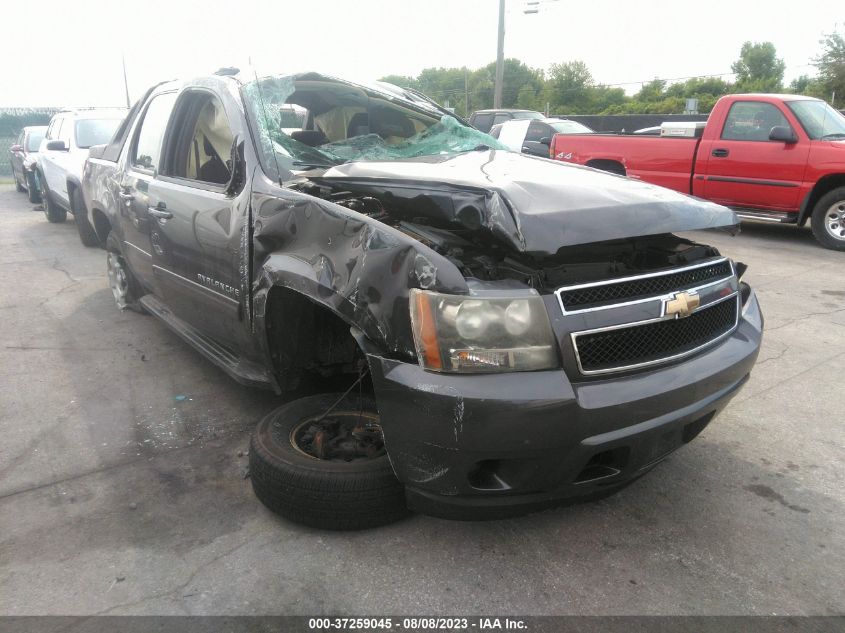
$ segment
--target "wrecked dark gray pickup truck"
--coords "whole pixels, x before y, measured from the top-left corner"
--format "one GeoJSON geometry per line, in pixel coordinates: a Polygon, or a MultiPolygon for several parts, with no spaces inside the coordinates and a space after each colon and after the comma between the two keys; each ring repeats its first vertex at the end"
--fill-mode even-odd
{"type": "Polygon", "coordinates": [[[451,518],[493,518],[616,490],[641,475],[704,428],[746,382],[760,347],[763,320],[754,293],[741,279],[744,268],[711,248],[673,235],[682,230],[736,227],[733,211],[657,187],[581,167],[513,153],[420,96],[388,85],[366,87],[312,73],[242,82],[232,75],[157,85],[138,102],[110,145],[91,149],[82,184],[90,221],[108,252],[108,274],[117,304],[154,314],[239,382],[287,393],[308,384],[324,392],[288,402],[260,422],[252,438],[250,460],[253,489],[266,506],[298,522],[333,529],[361,528],[396,520],[410,509],[451,518]]]}

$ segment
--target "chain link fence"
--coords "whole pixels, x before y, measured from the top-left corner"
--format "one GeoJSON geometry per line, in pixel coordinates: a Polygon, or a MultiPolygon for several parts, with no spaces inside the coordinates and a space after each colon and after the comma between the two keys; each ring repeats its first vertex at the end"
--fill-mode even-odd
{"type": "Polygon", "coordinates": [[[9,107],[0,109],[0,179],[9,179],[12,175],[9,148],[15,143],[22,128],[27,126],[46,125],[54,113],[59,110],[55,108],[22,108],[9,107]]]}

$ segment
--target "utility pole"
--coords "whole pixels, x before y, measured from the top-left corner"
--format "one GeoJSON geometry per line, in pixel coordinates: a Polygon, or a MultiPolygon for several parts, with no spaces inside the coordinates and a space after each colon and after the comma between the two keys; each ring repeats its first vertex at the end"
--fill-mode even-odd
{"type": "Polygon", "coordinates": [[[469,90],[468,92],[468,68],[465,67],[465,116],[468,118],[470,115],[469,90]]]}
{"type": "Polygon", "coordinates": [[[500,108],[502,99],[502,90],[504,66],[504,46],[505,24],[505,0],[499,0],[498,33],[497,58],[493,108],[500,108]]]}
{"type": "Polygon", "coordinates": [[[125,62],[125,55],[122,54],[122,60],[123,76],[125,92],[126,106],[128,108],[132,107],[131,106],[128,88],[128,83],[125,62]]]}

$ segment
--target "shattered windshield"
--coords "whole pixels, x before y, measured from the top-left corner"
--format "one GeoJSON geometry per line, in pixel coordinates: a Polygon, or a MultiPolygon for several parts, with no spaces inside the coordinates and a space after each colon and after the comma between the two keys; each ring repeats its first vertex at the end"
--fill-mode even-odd
{"type": "Polygon", "coordinates": [[[315,75],[302,75],[295,77],[268,77],[246,84],[243,91],[248,112],[255,126],[267,167],[282,174],[314,167],[326,167],[353,161],[391,160],[470,151],[482,146],[498,149],[506,149],[495,138],[462,124],[455,118],[404,100],[386,91],[382,92],[315,75]]]}

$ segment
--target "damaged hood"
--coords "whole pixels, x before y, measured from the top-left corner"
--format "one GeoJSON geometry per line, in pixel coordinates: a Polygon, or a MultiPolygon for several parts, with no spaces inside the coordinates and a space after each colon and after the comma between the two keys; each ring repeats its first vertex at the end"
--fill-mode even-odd
{"type": "Polygon", "coordinates": [[[584,167],[482,147],[470,152],[383,161],[357,161],[331,168],[311,180],[377,197],[389,207],[402,207],[406,215],[427,217],[436,222],[456,223],[468,229],[487,230],[517,251],[536,256],[551,256],[564,247],[618,239],[702,229],[733,227],[739,224],[736,214],[728,208],[653,185],[584,167]]]}

